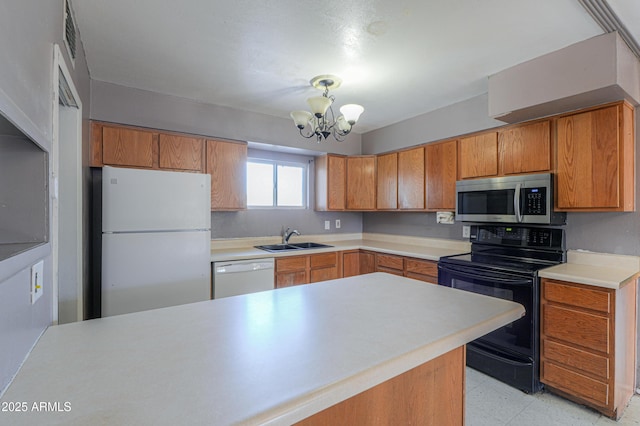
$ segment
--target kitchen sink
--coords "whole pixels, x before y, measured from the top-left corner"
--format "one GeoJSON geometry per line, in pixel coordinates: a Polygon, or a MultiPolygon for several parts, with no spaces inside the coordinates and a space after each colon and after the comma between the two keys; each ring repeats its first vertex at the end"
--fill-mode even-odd
{"type": "Polygon", "coordinates": [[[303,249],[322,248],[331,247],[333,246],[318,243],[310,242],[304,242],[302,243],[291,243],[290,245],[303,249]]]}
{"type": "Polygon", "coordinates": [[[331,247],[333,247],[329,245],[311,242],[304,242],[302,243],[281,244],[277,244],[254,246],[256,248],[270,252],[275,252],[290,251],[310,249],[331,247]]]}

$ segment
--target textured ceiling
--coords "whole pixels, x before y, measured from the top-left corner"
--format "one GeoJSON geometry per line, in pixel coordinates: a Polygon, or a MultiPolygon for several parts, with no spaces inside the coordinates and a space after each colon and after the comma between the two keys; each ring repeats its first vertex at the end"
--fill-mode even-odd
{"type": "MultiPolygon", "coordinates": [[[[199,101],[288,118],[292,109],[307,109],[305,98],[320,93],[307,83],[315,75],[331,73],[342,77],[343,85],[334,92],[337,106],[347,103],[361,103],[366,109],[354,131],[361,133],[391,124],[487,92],[487,76],[504,69],[604,32],[576,0],[325,0],[321,2],[308,0],[227,0],[185,0],[178,2],[166,0],[72,0],[92,79],[193,99],[199,101]]],[[[613,8],[638,20],[638,2],[634,0],[609,0],[613,8]]]]}

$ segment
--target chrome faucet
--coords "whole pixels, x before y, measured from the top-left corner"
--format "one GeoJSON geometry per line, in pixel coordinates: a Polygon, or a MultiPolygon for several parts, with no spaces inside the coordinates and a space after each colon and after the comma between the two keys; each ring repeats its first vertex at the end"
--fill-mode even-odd
{"type": "Polygon", "coordinates": [[[301,235],[299,231],[298,230],[294,230],[290,231],[290,228],[288,228],[283,232],[282,237],[282,244],[288,244],[290,237],[294,234],[298,235],[299,236],[301,235]]]}

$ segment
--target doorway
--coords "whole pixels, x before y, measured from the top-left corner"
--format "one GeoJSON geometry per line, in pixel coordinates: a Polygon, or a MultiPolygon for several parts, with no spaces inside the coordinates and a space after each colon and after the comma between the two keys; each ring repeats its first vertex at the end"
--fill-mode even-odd
{"type": "Polygon", "coordinates": [[[60,49],[57,43],[54,47],[54,66],[53,85],[54,89],[53,106],[52,183],[52,210],[53,292],[53,322],[60,324],[83,320],[84,316],[83,248],[82,145],[82,104],[60,49]]]}

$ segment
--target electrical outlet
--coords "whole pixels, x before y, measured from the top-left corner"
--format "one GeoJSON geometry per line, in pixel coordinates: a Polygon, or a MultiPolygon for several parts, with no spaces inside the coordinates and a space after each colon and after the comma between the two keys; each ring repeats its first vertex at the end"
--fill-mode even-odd
{"type": "Polygon", "coordinates": [[[330,230],[330,221],[328,220],[327,219],[324,223],[324,229],[326,230],[330,230]]]}
{"type": "Polygon", "coordinates": [[[335,221],[335,225],[336,229],[342,228],[341,227],[341,221],[340,219],[336,219],[335,221]]]}
{"type": "Polygon", "coordinates": [[[42,296],[43,292],[43,261],[41,261],[31,267],[31,304],[33,304],[42,296]]]}
{"type": "Polygon", "coordinates": [[[468,225],[463,225],[462,232],[462,237],[465,238],[469,238],[470,236],[470,226],[468,225]]]}

